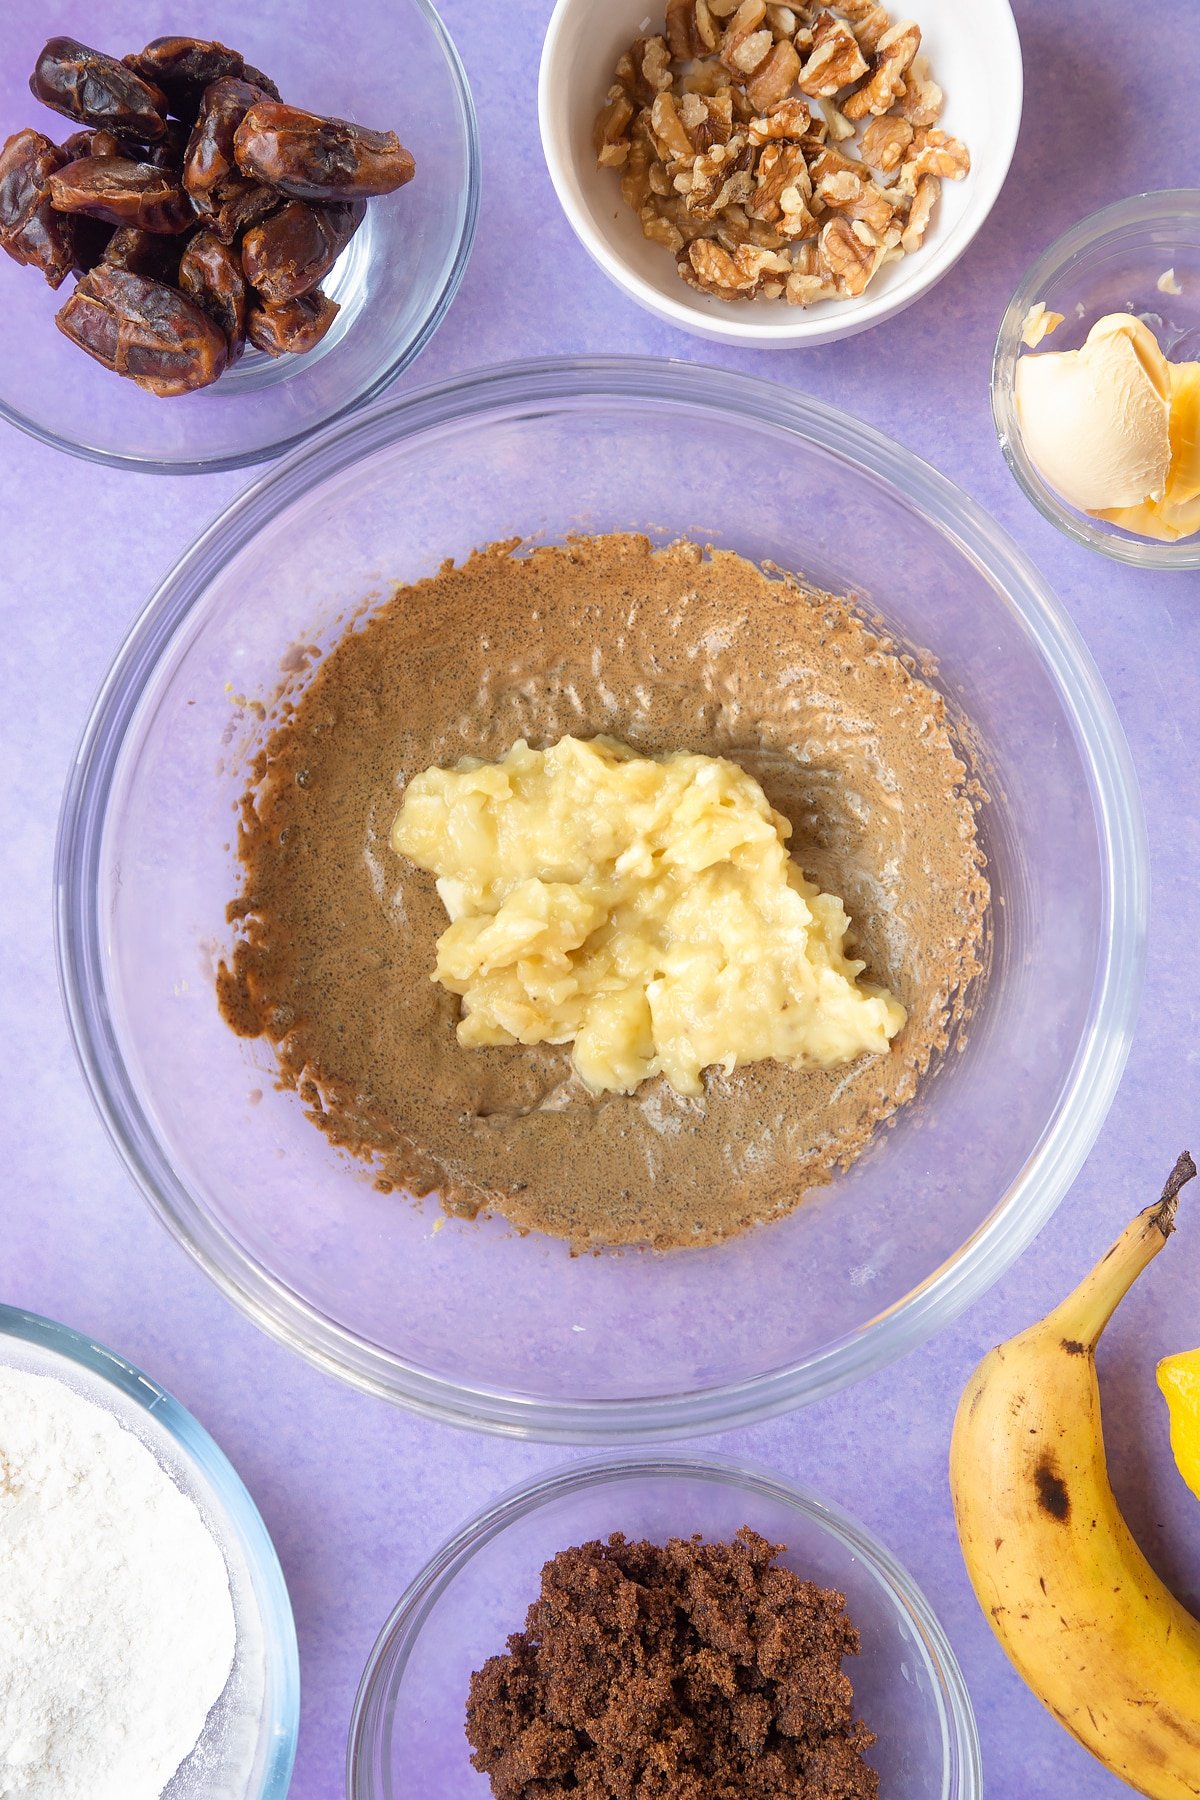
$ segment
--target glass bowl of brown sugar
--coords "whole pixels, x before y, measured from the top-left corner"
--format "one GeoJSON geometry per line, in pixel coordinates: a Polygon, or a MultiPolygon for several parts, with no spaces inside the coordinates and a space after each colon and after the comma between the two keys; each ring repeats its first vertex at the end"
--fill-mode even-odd
{"type": "Polygon", "coordinates": [[[699,1534],[707,1543],[728,1543],[745,1527],[783,1549],[779,1562],[801,1578],[840,1595],[861,1647],[842,1666],[853,1687],[853,1713],[876,1737],[864,1757],[884,1796],[903,1794],[906,1800],[977,1800],[983,1791],[980,1747],[968,1692],[944,1630],[914,1580],[862,1526],[819,1497],[766,1470],[716,1458],[626,1455],[573,1462],[512,1490],[463,1527],[432,1559],[403,1595],[377,1639],[358,1694],[348,1747],[347,1789],[350,1800],[487,1800],[489,1779],[473,1767],[465,1725],[470,1678],[524,1626],[527,1608],[537,1599],[542,1566],[567,1548],[607,1539],[615,1532],[656,1544],[699,1534]]]}

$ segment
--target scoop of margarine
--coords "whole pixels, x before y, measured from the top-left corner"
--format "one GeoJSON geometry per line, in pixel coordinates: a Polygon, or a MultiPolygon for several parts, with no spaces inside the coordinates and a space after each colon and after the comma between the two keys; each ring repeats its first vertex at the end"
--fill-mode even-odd
{"type": "Polygon", "coordinates": [[[586,742],[568,736],[544,753],[519,740],[498,764],[466,759],[452,770],[430,769],[410,780],[390,838],[394,849],[432,872],[451,923],[438,942],[434,978],[463,999],[458,1038],[465,1046],[572,1042],[574,1065],[590,1090],[631,1092],[646,1078],[660,1073],[682,1094],[700,1093],[702,1069],[771,1058],[800,1069],[842,1065],[864,1052],[883,1052],[905,1021],[904,1007],[885,990],[857,980],[864,966],[843,952],[849,922],[841,901],[808,882],[785,848],[791,827],[769,804],[758,783],[730,760],[682,753],[646,758],[605,737],[586,742]]]}
{"type": "Polygon", "coordinates": [[[1151,538],[1174,541],[1200,532],[1200,363],[1168,364],[1170,379],[1170,462],[1162,501],[1146,501],[1142,505],[1098,509],[1096,515],[1129,531],[1151,538]]]}
{"type": "Polygon", "coordinates": [[[1043,476],[1070,504],[1086,512],[1139,505],[1164,498],[1171,455],[1169,420],[1171,406],[1169,366],[1152,332],[1133,315],[1117,313],[1099,319],[1078,351],[1044,352],[1020,358],[1016,370],[1015,398],[1025,449],[1043,476]]]}

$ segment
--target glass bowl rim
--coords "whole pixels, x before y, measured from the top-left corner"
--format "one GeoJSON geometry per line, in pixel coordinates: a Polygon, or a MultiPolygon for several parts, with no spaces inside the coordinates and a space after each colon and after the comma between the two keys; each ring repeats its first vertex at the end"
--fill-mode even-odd
{"type": "Polygon", "coordinates": [[[401,1595],[375,1640],[356,1694],[347,1744],[346,1800],[378,1800],[373,1790],[358,1787],[359,1769],[378,1744],[391,1697],[396,1693],[432,1604],[468,1566],[476,1553],[514,1524],[556,1499],[644,1477],[686,1478],[746,1488],[797,1511],[858,1558],[886,1592],[895,1612],[904,1614],[920,1635],[932,1670],[943,1731],[945,1800],[980,1800],[983,1790],[981,1745],[968,1687],[947,1633],[922,1589],[888,1548],[854,1517],[809,1489],[756,1462],[723,1456],[665,1452],[652,1455],[630,1451],[578,1458],[513,1485],[475,1514],[438,1548],[401,1595]],[[386,1659],[391,1668],[386,1688],[377,1692],[386,1659]]]}
{"type": "Polygon", "coordinates": [[[821,1398],[883,1366],[939,1329],[996,1280],[1045,1224],[1071,1185],[1099,1131],[1127,1058],[1146,951],[1149,873],[1145,825],[1133,762],[1115,710],[1081,635],[1024,554],[998,525],[946,477],[882,434],[830,406],[760,378],[704,365],[636,357],[555,358],[504,364],[411,391],[330,428],[269,469],[209,524],[159,586],[130,630],[99,691],[66,784],[55,852],[55,947],[66,1017],[85,1082],[121,1159],[157,1215],[220,1290],[268,1332],[331,1374],[439,1420],[513,1435],[574,1444],[659,1441],[741,1426],[821,1398]],[[104,953],[95,905],[105,815],[124,736],[158,660],[217,572],[284,506],[381,446],[454,421],[569,404],[584,399],[668,405],[798,437],[888,485],[993,581],[997,597],[1031,638],[1068,712],[1092,791],[1103,867],[1105,938],[1089,1016],[1057,1111],[1006,1194],[956,1254],[888,1310],[797,1362],[723,1385],[631,1399],[537,1399],[428,1373],[333,1322],[257,1263],[190,1197],[155,1137],[123,1064],[104,998],[104,953]]]}
{"type": "Polygon", "coordinates": [[[1168,544],[1117,535],[1117,530],[1068,507],[1040,476],[1022,446],[1015,407],[1015,367],[1021,351],[1021,331],[1026,314],[1047,287],[1075,257],[1123,234],[1127,229],[1159,220],[1185,219],[1200,231],[1200,187],[1149,190],[1109,204],[1071,225],[1043,251],[1024,274],[1001,320],[994,348],[991,372],[991,404],[994,425],[1003,457],[1023,493],[1045,519],[1073,541],[1123,564],[1146,569],[1183,570],[1200,568],[1200,535],[1168,544]]]}
{"type": "Polygon", "coordinates": [[[291,1603],[277,1551],[254,1500],[224,1451],[188,1409],[154,1378],[124,1356],[78,1330],[28,1310],[0,1303],[0,1345],[7,1338],[58,1354],[93,1377],[119,1391],[160,1425],[219,1497],[254,1574],[262,1583],[265,1659],[274,1673],[273,1686],[277,1689],[275,1716],[268,1724],[274,1743],[256,1800],[283,1800],[289,1790],[297,1749],[300,1709],[300,1678],[297,1637],[291,1603]]]}
{"type": "Polygon", "coordinates": [[[462,283],[473,249],[479,221],[482,177],[482,153],[477,114],[466,68],[454,41],[431,0],[407,0],[428,22],[445,59],[464,131],[467,165],[464,215],[458,243],[438,291],[432,294],[424,319],[412,337],[393,350],[363,390],[347,398],[329,417],[248,451],[231,451],[189,459],[169,459],[94,447],[50,429],[0,397],[0,419],[44,445],[102,466],[155,475],[172,476],[220,473],[271,462],[294,451],[311,438],[376,400],[423,352],[442,323],[462,283]]]}

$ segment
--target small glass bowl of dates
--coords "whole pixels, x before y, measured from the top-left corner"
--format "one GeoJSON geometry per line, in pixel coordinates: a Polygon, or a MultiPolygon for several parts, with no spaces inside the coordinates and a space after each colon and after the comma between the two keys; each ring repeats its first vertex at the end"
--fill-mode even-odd
{"type": "Polygon", "coordinates": [[[270,32],[229,0],[214,0],[196,36],[161,36],[144,44],[136,7],[120,0],[75,38],[70,15],[47,41],[12,42],[0,88],[0,298],[8,353],[0,367],[0,414],[45,441],[91,459],[148,471],[195,472],[242,466],[277,454],[377,394],[418,355],[447,311],[469,257],[478,207],[480,153],[472,101],[458,54],[428,0],[399,0],[353,38],[353,18],[303,0],[270,32]]]}

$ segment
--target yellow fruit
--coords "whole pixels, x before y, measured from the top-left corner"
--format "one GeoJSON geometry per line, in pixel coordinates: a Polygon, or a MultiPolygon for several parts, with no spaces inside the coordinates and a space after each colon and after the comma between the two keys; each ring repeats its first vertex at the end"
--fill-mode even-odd
{"type": "MultiPolygon", "coordinates": [[[[1136,1791],[1155,1800],[1196,1800],[1200,1795],[1200,1620],[1190,1614],[1154,1573],[1121,1515],[1106,1469],[1095,1352],[1101,1333],[1124,1294],[1170,1240],[1180,1187],[1197,1173],[1190,1156],[1180,1157],[1160,1203],[1139,1215],[1075,1291],[1044,1319],[991,1352],[972,1376],[962,1397],[952,1436],[950,1473],[955,1515],[966,1567],[983,1610],[1009,1658],[1040,1700],[1087,1749],[1136,1791]]],[[[1200,1372],[1190,1402],[1193,1454],[1200,1445],[1200,1372]]]]}
{"type": "Polygon", "coordinates": [[[1158,1384],[1166,1399],[1171,1416],[1171,1445],[1180,1474],[1196,1496],[1200,1499],[1200,1348],[1165,1358],[1157,1366],[1158,1384]]]}

